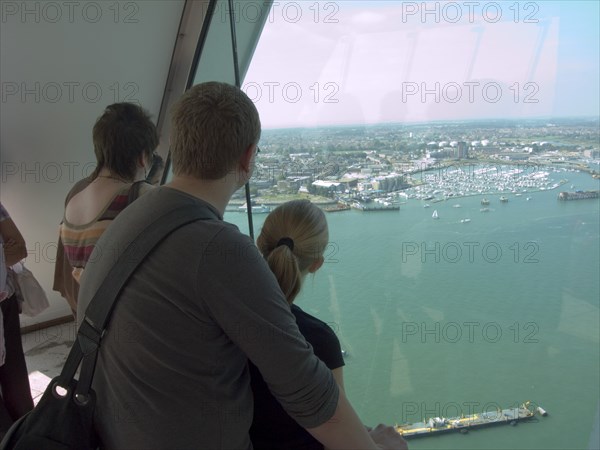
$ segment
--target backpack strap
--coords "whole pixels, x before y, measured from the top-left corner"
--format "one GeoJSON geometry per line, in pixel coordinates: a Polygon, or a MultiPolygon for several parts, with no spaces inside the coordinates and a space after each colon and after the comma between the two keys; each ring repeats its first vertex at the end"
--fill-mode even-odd
{"type": "Polygon", "coordinates": [[[206,208],[185,206],[167,212],[146,227],[119,255],[116,264],[112,267],[93,297],[85,313],[84,319],[79,328],[77,338],[68,356],[62,371],[58,378],[58,386],[68,387],[83,359],[80,377],[75,393],[75,399],[83,405],[87,402],[101,341],[107,327],[118,296],[126,282],[144,259],[163,239],[182,226],[198,220],[219,219],[214,213],[206,208]]]}

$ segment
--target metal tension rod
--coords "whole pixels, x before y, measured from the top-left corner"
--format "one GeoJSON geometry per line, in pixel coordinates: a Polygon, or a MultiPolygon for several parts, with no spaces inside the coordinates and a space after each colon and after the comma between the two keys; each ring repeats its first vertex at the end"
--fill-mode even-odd
{"type": "MultiPolygon", "coordinates": [[[[237,45],[235,22],[235,14],[233,0],[228,0],[229,6],[231,37],[233,58],[235,81],[236,87],[241,88],[239,69],[237,45]]],[[[248,180],[245,186],[246,201],[249,229],[249,235],[254,242],[254,235],[252,215],[252,206],[250,192],[250,184],[248,180]]]]}

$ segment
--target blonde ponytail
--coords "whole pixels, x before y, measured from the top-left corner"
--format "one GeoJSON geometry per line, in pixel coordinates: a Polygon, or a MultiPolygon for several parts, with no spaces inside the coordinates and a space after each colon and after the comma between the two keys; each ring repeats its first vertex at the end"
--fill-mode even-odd
{"type": "Polygon", "coordinates": [[[289,303],[293,302],[301,288],[303,274],[313,263],[321,258],[328,243],[328,230],[324,212],[307,200],[295,200],[282,204],[270,213],[265,222],[257,241],[258,247],[275,275],[284,294],[289,303]]]}
{"type": "Polygon", "coordinates": [[[280,245],[271,251],[266,258],[268,264],[271,270],[277,278],[279,285],[287,300],[291,303],[300,291],[301,285],[301,272],[299,268],[297,259],[293,254],[292,250],[285,245],[280,245]]]}

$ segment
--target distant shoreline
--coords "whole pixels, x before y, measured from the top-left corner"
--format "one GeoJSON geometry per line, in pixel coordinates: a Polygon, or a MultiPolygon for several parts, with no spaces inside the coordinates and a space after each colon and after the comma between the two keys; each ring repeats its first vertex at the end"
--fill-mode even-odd
{"type": "MultiPolygon", "coordinates": [[[[528,161],[474,160],[476,159],[468,159],[464,160],[459,160],[445,161],[435,166],[421,169],[409,174],[412,176],[421,173],[447,169],[454,166],[455,167],[471,165],[476,166],[482,165],[499,166],[531,166],[540,169],[546,167],[553,169],[565,168],[579,170],[593,176],[598,174],[594,170],[579,163],[570,162],[558,163],[539,161],[534,162],[528,161]]],[[[257,205],[263,205],[271,207],[276,207],[286,202],[294,200],[307,199],[316,205],[322,207],[337,205],[340,201],[333,199],[304,193],[302,194],[283,194],[279,196],[258,197],[254,197],[253,200],[257,205]]],[[[470,193],[443,198],[435,198],[429,202],[436,203],[456,199],[477,196],[508,195],[515,194],[502,191],[497,192],[475,193],[470,193]]],[[[245,199],[237,199],[230,202],[227,209],[228,212],[246,212],[237,209],[246,204],[245,199]]],[[[388,192],[387,195],[402,192],[423,184],[419,183],[408,188],[397,191],[388,192]]],[[[527,193],[541,192],[545,189],[528,189],[527,193]]],[[[557,187],[545,190],[553,190],[568,182],[562,179],[557,187]]]]}
{"type": "MultiPolygon", "coordinates": [[[[300,194],[296,195],[290,194],[286,194],[279,197],[269,197],[265,198],[261,197],[254,197],[253,200],[257,205],[273,206],[274,207],[293,200],[309,200],[313,203],[319,206],[333,205],[339,202],[336,200],[309,194],[300,194]]],[[[244,200],[232,200],[229,204],[229,210],[231,211],[235,209],[233,207],[237,208],[245,205],[246,201],[244,200]]]]}

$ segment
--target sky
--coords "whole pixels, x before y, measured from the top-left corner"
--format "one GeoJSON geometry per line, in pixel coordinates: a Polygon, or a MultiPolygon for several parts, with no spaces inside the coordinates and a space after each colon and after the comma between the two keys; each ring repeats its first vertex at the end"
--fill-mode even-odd
{"type": "Polygon", "coordinates": [[[306,127],[315,126],[503,118],[586,116],[599,116],[600,1],[479,2],[371,2],[349,1],[323,2],[303,1],[297,2],[275,1],[242,87],[258,107],[264,128],[306,127]]]}

